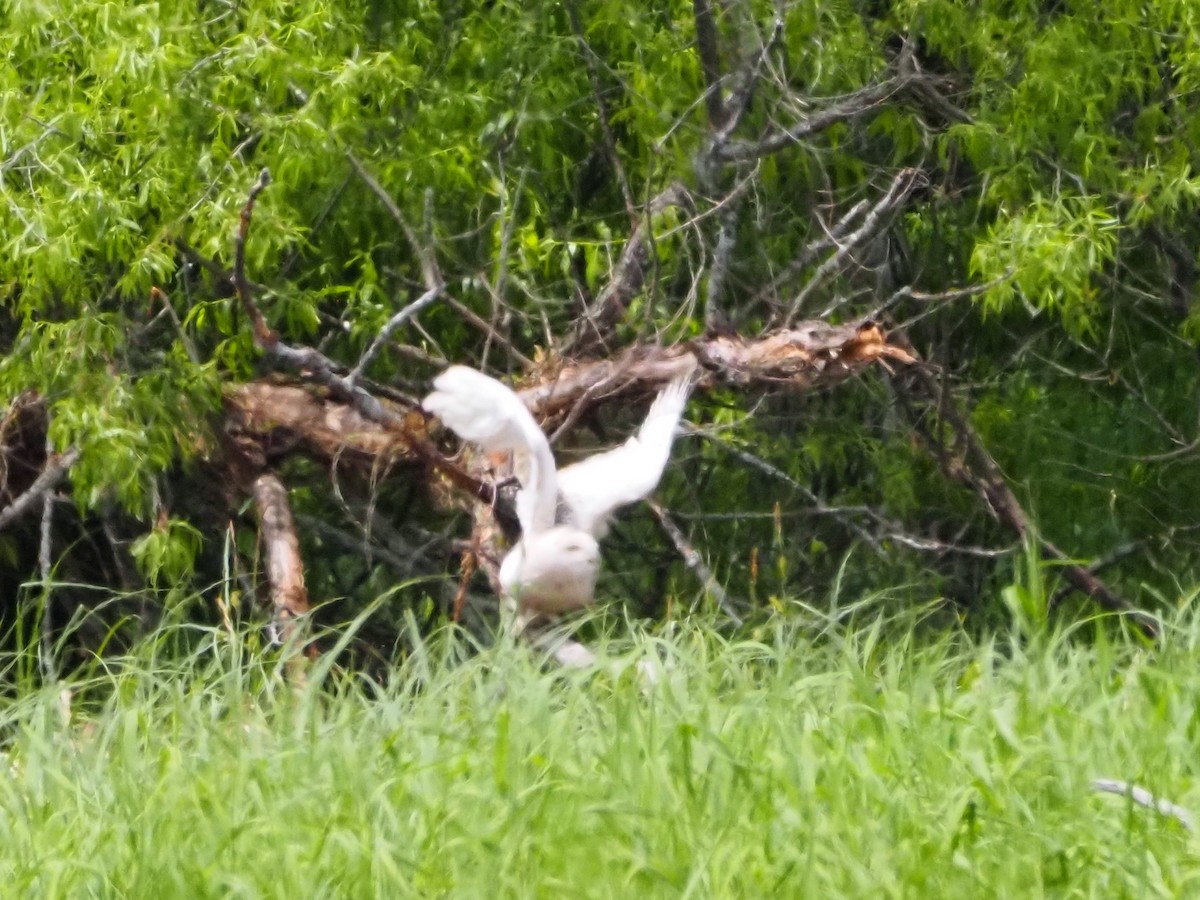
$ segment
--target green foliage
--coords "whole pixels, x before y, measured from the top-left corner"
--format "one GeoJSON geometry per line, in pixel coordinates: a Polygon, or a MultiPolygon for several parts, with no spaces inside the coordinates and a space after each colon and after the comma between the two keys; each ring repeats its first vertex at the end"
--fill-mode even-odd
{"type": "Polygon", "coordinates": [[[1111,263],[1115,254],[1119,221],[1108,211],[1081,198],[1075,203],[1060,197],[1052,206],[1037,198],[1013,216],[1003,216],[995,223],[987,236],[975,245],[971,265],[972,273],[987,281],[999,281],[984,296],[985,309],[1004,310],[1019,296],[1038,309],[1057,311],[1070,331],[1077,336],[1091,336],[1099,303],[1093,276],[1111,263]]]}
{"type": "Polygon", "coordinates": [[[131,546],[132,555],[152,585],[175,585],[186,581],[194,570],[196,557],[200,550],[203,539],[202,534],[188,522],[175,519],[162,523],[131,546]]]}
{"type": "MultiPolygon", "coordinates": [[[[82,451],[69,485],[82,521],[120,506],[138,534],[142,575],[168,580],[199,570],[213,582],[217,539],[232,512],[190,508],[197,461],[214,451],[223,392],[263,371],[227,276],[241,207],[259,169],[269,167],[276,180],[257,202],[246,267],[271,326],[350,367],[392,314],[425,290],[420,263],[384,200],[355,172],[358,161],[437,257],[454,301],[499,329],[500,343],[441,302],[395,336],[418,352],[379,354],[368,378],[418,395],[441,359],[515,371],[573,325],[583,299],[603,290],[636,221],[627,214],[677,180],[693,189],[695,206],[653,215],[654,260],[615,337],[676,342],[701,334],[717,226],[727,207],[740,215],[725,304],[743,335],[779,322],[827,254],[787,276],[790,265],[856,204],[874,202],[901,166],[921,169],[921,188],[795,312],[851,321],[886,304],[920,353],[938,366],[1050,538],[1089,558],[1131,541],[1146,545],[1116,576],[1130,593],[1163,596],[1200,577],[1200,550],[1173,537],[1195,524],[1200,461],[1184,449],[1196,433],[1197,252],[1200,241],[1200,116],[1189,99],[1200,82],[1200,20],[1192,3],[1103,0],[1085,7],[1006,0],[717,4],[718,42],[728,90],[761,52],[761,78],[732,140],[754,141],[894,72],[903,37],[941,104],[918,91],[899,91],[866,112],[749,164],[707,170],[702,155],[711,140],[692,4],[435,2],[106,3],[17,0],[5,6],[0,45],[10,62],[0,80],[0,408],[33,391],[44,400],[52,445],[82,451]],[[938,302],[903,299],[902,286],[924,295],[995,281],[985,293],[938,302]]],[[[915,538],[991,547],[1012,543],[971,496],[940,475],[893,391],[872,379],[805,403],[714,391],[688,413],[785,477],[770,476],[716,446],[687,450],[666,496],[682,505],[717,576],[745,594],[818,596],[860,548],[872,562],[848,567],[857,587],[909,584],[917,598],[945,592],[970,606],[984,582],[1010,583],[1009,563],[906,551],[880,517],[915,538]],[[755,584],[769,547],[777,585],[755,584]],[[834,510],[858,510],[840,517],[814,512],[813,496],[834,510]],[[863,527],[883,536],[864,549],[863,527]]],[[[380,507],[425,529],[425,509],[395,485],[332,483],[327,469],[311,465],[290,482],[299,514],[374,534],[363,522],[380,507]]],[[[368,556],[308,535],[310,584],[361,608],[398,575],[368,556]]],[[[657,609],[696,589],[680,569],[645,574],[613,589],[657,609]]],[[[635,516],[620,555],[635,561],[663,538],[635,516]]],[[[15,585],[31,577],[29,536],[4,544],[15,585]]]]}
{"type": "Polygon", "coordinates": [[[768,895],[857,896],[1080,895],[1185,896],[1195,891],[1194,840],[1171,818],[1090,789],[1093,777],[1128,779],[1195,811],[1198,802],[1185,749],[1194,745],[1198,627],[1184,618],[1154,655],[1118,637],[1085,646],[1059,635],[1035,650],[952,634],[925,640],[902,620],[887,627],[767,628],[753,640],[723,641],[702,623],[684,625],[672,636],[609,646],[595,673],[545,673],[520,649],[502,645],[466,660],[468,648],[446,637],[424,644],[382,690],[324,671],[300,691],[283,682],[273,665],[244,659],[223,632],[189,632],[194,650],[180,660],[171,635],[75,685],[68,723],[58,691],[33,692],[4,707],[6,734],[0,805],[10,826],[0,864],[9,891],[51,897],[118,891],[131,896],[286,896],[319,894],[521,896],[548,892],[586,896],[768,895]],[[661,680],[651,688],[638,680],[636,661],[662,658],[661,680]],[[271,866],[246,847],[271,847],[271,866]]]}

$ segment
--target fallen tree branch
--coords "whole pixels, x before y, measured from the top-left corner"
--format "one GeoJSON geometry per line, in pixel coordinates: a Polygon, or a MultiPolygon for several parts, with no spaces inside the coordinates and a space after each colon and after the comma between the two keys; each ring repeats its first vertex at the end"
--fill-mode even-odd
{"type": "Polygon", "coordinates": [[[278,628],[280,641],[286,646],[300,646],[307,657],[316,657],[316,646],[306,642],[302,625],[309,611],[309,605],[298,539],[285,487],[275,474],[265,473],[257,478],[251,488],[259,522],[260,535],[266,560],[267,578],[273,610],[273,622],[278,628]]]}
{"type": "MultiPolygon", "coordinates": [[[[803,389],[834,384],[881,360],[914,361],[906,350],[888,342],[881,329],[873,324],[838,326],[807,322],[754,339],[731,335],[714,336],[675,346],[634,345],[611,359],[563,363],[535,372],[518,394],[543,425],[558,427],[569,417],[581,418],[585,408],[646,395],[694,365],[693,356],[703,364],[701,387],[725,383],[743,388],[763,384],[803,389]]],[[[494,503],[494,485],[473,477],[432,449],[426,414],[415,409],[401,410],[376,399],[359,386],[349,386],[320,359],[321,370],[301,370],[327,390],[263,379],[227,389],[225,396],[226,430],[248,434],[260,440],[279,433],[302,442],[319,457],[369,467],[378,465],[381,459],[432,464],[458,488],[486,504],[494,503]]]]}

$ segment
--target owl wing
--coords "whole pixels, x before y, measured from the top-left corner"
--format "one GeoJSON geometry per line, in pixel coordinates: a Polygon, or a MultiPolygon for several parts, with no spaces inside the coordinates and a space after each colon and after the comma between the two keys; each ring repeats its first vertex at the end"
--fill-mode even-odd
{"type": "Polygon", "coordinates": [[[524,534],[533,534],[553,527],[557,500],[557,484],[555,464],[547,438],[527,408],[510,388],[495,379],[469,367],[455,365],[446,369],[433,382],[434,390],[422,402],[423,409],[434,414],[462,439],[478,446],[486,452],[509,451],[514,454],[514,466],[522,485],[516,499],[517,514],[524,534]]]}
{"type": "Polygon", "coordinates": [[[599,537],[607,531],[607,519],[616,509],[647,497],[658,484],[667,463],[675,434],[692,386],[691,372],[675,379],[662,390],[652,405],[637,434],[618,447],[595,455],[563,469],[558,474],[558,488],[572,524],[599,537]]]}

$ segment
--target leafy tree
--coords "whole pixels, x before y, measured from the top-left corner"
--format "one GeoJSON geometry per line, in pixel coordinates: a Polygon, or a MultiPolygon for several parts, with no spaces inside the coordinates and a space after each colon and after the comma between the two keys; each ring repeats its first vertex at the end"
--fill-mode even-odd
{"type": "MultiPolygon", "coordinates": [[[[1180,603],[1196,580],[1196,280],[1197,14],[1191,3],[1106,0],[1080,10],[1055,2],[712,3],[704,0],[653,10],[615,0],[587,2],[74,4],[15,1],[4,8],[0,37],[11,63],[0,76],[0,253],[3,435],[0,578],[10,623],[46,599],[53,629],[78,610],[99,642],[123,610],[144,628],[167,607],[212,618],[258,588],[257,518],[298,534],[308,593],[335,622],[386,596],[363,645],[390,641],[406,609],[428,622],[487,609],[488,583],[457,570],[466,525],[445,504],[489,489],[483,469],[454,469],[458,491],[432,497],[430,467],[448,470],[412,404],[445,362],[467,362],[536,387],[600,359],[630,365],[685,343],[700,355],[707,379],[690,412],[703,436],[687,438],[656,509],[632,512],[610,542],[608,591],[649,616],[718,591],[739,616],[885,588],[906,599],[948,598],[969,614],[988,614],[1028,540],[1079,588],[1112,608],[1180,603]],[[270,518],[281,495],[253,487],[265,471],[285,484],[292,520],[270,518]],[[727,365],[705,351],[737,344],[755,363],[727,365]],[[770,341],[813,319],[782,354],[770,341]],[[262,168],[274,179],[246,204],[262,168]]],[[[625,384],[579,381],[578,408],[541,409],[551,426],[568,425],[562,451],[617,440],[638,418],[613,401],[647,395],[654,370],[625,384]]],[[[474,507],[476,539],[488,519],[474,507]]]]}

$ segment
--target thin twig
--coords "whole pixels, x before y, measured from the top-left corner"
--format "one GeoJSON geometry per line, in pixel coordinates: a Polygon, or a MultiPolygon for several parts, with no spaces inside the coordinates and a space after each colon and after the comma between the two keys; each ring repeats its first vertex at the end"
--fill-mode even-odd
{"type": "Polygon", "coordinates": [[[687,432],[705,438],[742,462],[761,472],[786,484],[800,494],[811,504],[816,514],[839,519],[880,555],[885,555],[884,540],[890,540],[920,551],[958,554],[983,558],[996,558],[1014,553],[1014,548],[991,548],[945,542],[904,532],[899,525],[868,506],[830,506],[808,488],[790,475],[767,461],[704,430],[685,425],[687,432]],[[855,515],[865,516],[885,530],[875,535],[853,519],[855,515]]]}
{"type": "Polygon", "coordinates": [[[648,505],[658,521],[660,526],[670,539],[687,566],[696,574],[706,592],[714,598],[721,609],[736,626],[742,626],[744,621],[734,608],[723,586],[719,583],[701,555],[694,547],[660,504],[650,499],[648,505]]]}
{"type": "Polygon", "coordinates": [[[391,216],[397,223],[418,260],[421,268],[423,281],[427,290],[432,290],[444,283],[436,258],[431,248],[424,245],[419,239],[396,202],[371,174],[360,160],[352,152],[347,152],[346,156],[358,176],[383,204],[391,216]]]}
{"type": "Polygon", "coordinates": [[[1028,515],[1009,486],[1001,468],[951,397],[944,382],[939,382],[926,367],[914,366],[909,368],[911,375],[902,385],[907,384],[909,392],[923,398],[926,404],[937,412],[940,427],[935,427],[922,416],[913,415],[914,424],[946,475],[966,485],[980,497],[995,520],[1010,528],[1024,541],[1033,539],[1043,555],[1059,563],[1064,578],[1074,587],[1097,602],[1100,606],[1128,617],[1148,637],[1158,637],[1162,625],[1154,615],[1135,606],[1052,542],[1037,533],[1028,515]]]}
{"type": "Polygon", "coordinates": [[[435,302],[441,294],[443,289],[441,285],[435,285],[417,299],[394,314],[384,326],[347,377],[347,381],[352,384],[356,382],[366,368],[397,329],[407,321],[435,302]]]}
{"type": "Polygon", "coordinates": [[[460,584],[453,603],[452,619],[456,624],[461,621],[470,582],[478,566],[478,554],[472,549],[463,550],[460,565],[461,569],[460,584]]]}
{"type": "MultiPolygon", "coordinates": [[[[799,314],[807,298],[835,272],[840,268],[847,257],[864,242],[878,232],[888,219],[900,206],[916,186],[921,176],[919,169],[905,168],[896,175],[884,195],[865,215],[861,225],[838,244],[838,251],[821,264],[791,304],[784,325],[790,325],[799,314]]],[[[819,318],[827,318],[839,304],[835,303],[823,312],[819,318]]]]}

